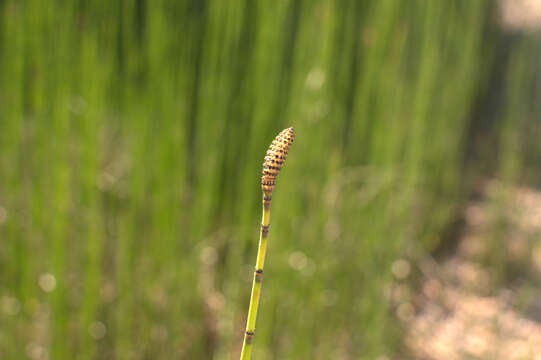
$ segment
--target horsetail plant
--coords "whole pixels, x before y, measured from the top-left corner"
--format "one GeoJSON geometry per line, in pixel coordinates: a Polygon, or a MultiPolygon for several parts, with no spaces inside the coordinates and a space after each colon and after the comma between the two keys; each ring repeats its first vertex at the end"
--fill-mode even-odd
{"type": "Polygon", "coordinates": [[[262,207],[262,219],[258,249],[255,268],[250,301],[245,335],[240,358],[242,360],[249,360],[251,356],[252,344],[255,333],[255,328],[260,296],[267,243],[270,223],[270,210],[272,195],[276,182],[277,176],[286,159],[289,148],[294,140],[294,133],[293,128],[287,128],[280,132],[272,142],[265,156],[263,166],[263,175],[261,179],[261,186],[263,194],[262,207]]]}

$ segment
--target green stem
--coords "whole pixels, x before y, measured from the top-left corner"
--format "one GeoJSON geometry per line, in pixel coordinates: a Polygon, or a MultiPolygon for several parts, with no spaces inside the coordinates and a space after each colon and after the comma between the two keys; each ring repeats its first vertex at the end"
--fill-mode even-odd
{"type": "Polygon", "coordinates": [[[253,337],[254,339],[256,321],[259,304],[262,281],[264,264],[267,244],[270,215],[270,200],[266,202],[266,197],[271,195],[269,194],[264,194],[262,219],[259,243],[255,269],[248,314],[246,329],[240,360],[249,360],[251,356],[253,337]]]}

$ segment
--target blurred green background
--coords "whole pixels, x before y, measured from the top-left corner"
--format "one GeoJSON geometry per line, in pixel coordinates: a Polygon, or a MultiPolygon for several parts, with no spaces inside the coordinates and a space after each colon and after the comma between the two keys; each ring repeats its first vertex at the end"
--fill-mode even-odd
{"type": "Polygon", "coordinates": [[[254,359],[392,359],[401,351],[404,330],[384,292],[393,280],[392,264],[403,257],[413,261],[424,253],[438,252],[452,235],[463,207],[486,177],[497,177],[501,182],[539,184],[538,144],[540,106],[539,37],[533,32],[508,31],[500,24],[497,1],[295,0],[67,1],[1,0],[0,5],[0,355],[1,359],[237,359],[241,347],[259,231],[261,166],[267,146],[280,130],[293,125],[297,136],[273,197],[270,238],[254,353],[254,359]]]}

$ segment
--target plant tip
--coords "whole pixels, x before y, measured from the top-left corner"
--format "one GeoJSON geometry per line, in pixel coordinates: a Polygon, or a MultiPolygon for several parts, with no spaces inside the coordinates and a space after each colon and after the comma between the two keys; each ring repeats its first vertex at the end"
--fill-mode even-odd
{"type": "Polygon", "coordinates": [[[276,182],[276,178],[280,171],[285,161],[290,147],[294,140],[294,132],[292,127],[283,130],[275,137],[270,146],[264,159],[263,168],[263,175],[261,181],[262,190],[266,193],[271,193],[274,189],[276,182]]]}

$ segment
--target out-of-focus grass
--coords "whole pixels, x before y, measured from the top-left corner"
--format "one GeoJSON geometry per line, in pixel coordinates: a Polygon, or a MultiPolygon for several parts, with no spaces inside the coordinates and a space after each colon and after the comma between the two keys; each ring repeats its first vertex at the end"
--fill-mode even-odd
{"type": "Polygon", "coordinates": [[[393,354],[400,342],[400,329],[384,296],[392,262],[413,246],[433,246],[468,190],[461,178],[465,138],[487,57],[482,39],[492,8],[487,1],[272,1],[143,1],[50,2],[5,0],[0,5],[0,210],[0,356],[7,359],[148,359],[231,359],[239,353],[258,225],[260,195],[258,183],[264,151],[276,131],[292,124],[298,136],[274,199],[280,211],[273,215],[268,264],[254,359],[367,358],[393,354]]]}

